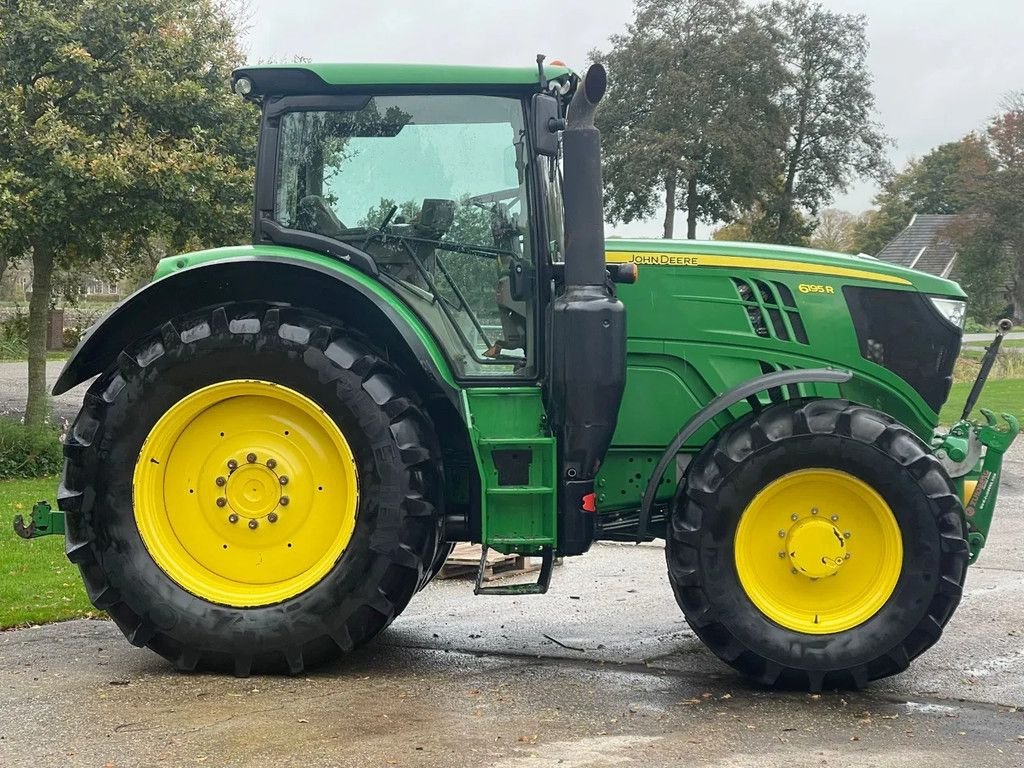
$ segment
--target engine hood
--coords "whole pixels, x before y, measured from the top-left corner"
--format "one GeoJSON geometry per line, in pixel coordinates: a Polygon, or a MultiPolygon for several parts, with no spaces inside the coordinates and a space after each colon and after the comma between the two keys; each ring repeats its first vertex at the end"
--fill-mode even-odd
{"type": "Polygon", "coordinates": [[[684,240],[630,240],[610,239],[605,242],[608,262],[635,261],[641,268],[644,264],[685,265],[685,257],[698,257],[693,265],[769,269],[809,274],[829,275],[871,280],[890,285],[895,288],[912,289],[935,296],[967,299],[961,287],[954,281],[885,262],[863,254],[857,256],[797,247],[743,242],[684,240]]]}

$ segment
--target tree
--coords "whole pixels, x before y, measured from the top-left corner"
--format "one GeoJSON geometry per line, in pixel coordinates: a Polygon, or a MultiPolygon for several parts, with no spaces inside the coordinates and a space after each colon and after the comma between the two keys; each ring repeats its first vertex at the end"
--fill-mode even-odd
{"type": "Polygon", "coordinates": [[[856,253],[855,237],[858,220],[857,216],[845,211],[834,209],[826,209],[821,212],[815,221],[814,232],[809,244],[814,248],[841,253],[856,253]]]}
{"type": "Polygon", "coordinates": [[[907,225],[914,214],[956,214],[965,212],[973,206],[981,184],[994,168],[994,161],[985,140],[973,133],[958,141],[940,145],[919,160],[911,160],[902,171],[889,177],[875,200],[877,208],[869,212],[855,227],[855,249],[875,255],[907,225]]]}
{"type": "Polygon", "coordinates": [[[230,243],[240,240],[248,227],[256,126],[253,109],[228,92],[229,71],[241,60],[229,9],[215,0],[4,0],[0,1],[0,232],[0,246],[5,254],[31,253],[33,277],[30,305],[28,397],[26,423],[37,426],[46,418],[45,337],[55,269],[103,260],[109,243],[143,243],[156,234],[164,235],[174,247],[194,237],[204,242],[230,243]]]}
{"type": "Polygon", "coordinates": [[[1008,281],[1012,291],[1013,311],[1016,319],[1024,321],[1024,95],[1014,94],[1006,100],[1004,112],[993,119],[985,132],[992,162],[989,172],[973,179],[973,204],[963,222],[957,240],[964,255],[961,266],[966,282],[974,286],[983,297],[985,290],[1001,289],[1008,281]]]}
{"type": "Polygon", "coordinates": [[[603,132],[607,214],[611,222],[636,220],[652,216],[662,201],[665,208],[664,237],[673,237],[675,210],[687,212],[687,237],[694,238],[698,221],[712,222],[731,219],[738,209],[751,206],[773,173],[773,150],[781,143],[782,125],[773,97],[781,86],[782,74],[764,24],[747,12],[739,0],[637,0],[635,18],[624,33],[612,36],[610,52],[592,51],[591,58],[606,64],[615,75],[597,117],[603,132]]]}
{"type": "Polygon", "coordinates": [[[871,77],[866,63],[867,47],[864,16],[828,11],[820,3],[809,0],[777,0],[761,6],[758,13],[774,30],[779,54],[788,74],[779,102],[789,130],[782,147],[776,181],[762,202],[775,243],[802,243],[810,233],[796,213],[802,210],[813,216],[856,177],[880,177],[887,167],[883,152],[887,139],[874,119],[875,105],[871,77]]]}

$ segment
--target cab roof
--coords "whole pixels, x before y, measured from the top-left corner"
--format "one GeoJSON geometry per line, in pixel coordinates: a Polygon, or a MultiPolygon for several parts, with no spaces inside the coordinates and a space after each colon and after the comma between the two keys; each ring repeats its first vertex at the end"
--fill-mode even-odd
{"type": "MultiPolygon", "coordinates": [[[[460,90],[473,87],[518,90],[537,90],[541,86],[537,65],[509,67],[465,65],[441,65],[386,63],[304,63],[289,65],[262,65],[239,68],[233,73],[232,86],[242,77],[250,78],[253,85],[250,96],[322,93],[343,90],[358,90],[388,88],[442,88],[451,87],[460,90]]],[[[549,64],[544,67],[548,80],[556,80],[569,76],[572,72],[566,65],[549,64]]]]}

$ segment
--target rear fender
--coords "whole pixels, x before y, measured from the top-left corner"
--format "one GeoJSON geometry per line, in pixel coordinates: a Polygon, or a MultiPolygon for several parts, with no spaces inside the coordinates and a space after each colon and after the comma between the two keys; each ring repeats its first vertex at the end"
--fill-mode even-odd
{"type": "Polygon", "coordinates": [[[310,308],[335,318],[367,335],[412,381],[413,387],[422,394],[440,394],[457,406],[458,388],[445,358],[430,333],[420,320],[386,288],[345,264],[327,266],[297,258],[255,255],[209,262],[176,271],[144,287],[120,303],[90,329],[66,363],[52,390],[56,396],[112,366],[123,349],[170,319],[207,307],[238,301],[262,301],[310,308]]]}

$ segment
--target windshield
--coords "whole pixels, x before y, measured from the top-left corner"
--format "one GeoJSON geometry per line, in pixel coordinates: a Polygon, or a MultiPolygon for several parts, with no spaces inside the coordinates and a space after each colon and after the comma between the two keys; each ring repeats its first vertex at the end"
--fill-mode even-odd
{"type": "Polygon", "coordinates": [[[344,111],[295,111],[282,116],[275,196],[275,219],[284,226],[312,232],[349,243],[373,257],[384,279],[397,288],[432,327],[462,374],[526,374],[532,368],[528,303],[515,278],[529,261],[523,104],[517,99],[489,96],[415,96],[368,97],[361,108],[344,111]]]}

